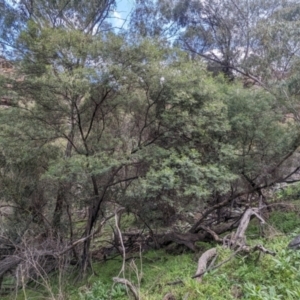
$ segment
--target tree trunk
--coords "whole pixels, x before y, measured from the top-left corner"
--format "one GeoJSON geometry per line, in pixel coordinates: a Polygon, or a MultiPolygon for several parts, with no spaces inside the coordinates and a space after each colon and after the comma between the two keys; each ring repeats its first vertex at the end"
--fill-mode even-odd
{"type": "MultiPolygon", "coordinates": [[[[59,185],[57,194],[56,203],[53,215],[52,224],[52,226],[54,230],[54,235],[58,236],[61,226],[61,220],[63,213],[63,205],[66,199],[66,195],[67,193],[71,188],[71,183],[64,184],[63,182],[59,182],[59,185]]],[[[68,135],[68,140],[65,152],[65,158],[67,159],[71,157],[72,153],[73,143],[74,139],[75,117],[74,118],[75,110],[75,106],[72,102],[71,109],[70,131],[68,135]]]]}
{"type": "Polygon", "coordinates": [[[107,187],[106,187],[102,193],[102,195],[100,195],[95,176],[91,176],[94,192],[94,199],[92,200],[92,204],[89,209],[89,214],[85,232],[85,236],[87,237],[83,245],[83,249],[81,267],[84,275],[89,265],[89,253],[91,238],[91,233],[94,226],[97,220],[101,206],[102,202],[103,202],[107,187]]]}

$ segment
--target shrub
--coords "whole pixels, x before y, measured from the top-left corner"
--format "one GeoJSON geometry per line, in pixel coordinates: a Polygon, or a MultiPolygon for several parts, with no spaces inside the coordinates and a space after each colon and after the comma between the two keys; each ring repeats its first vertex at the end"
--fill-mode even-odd
{"type": "Polygon", "coordinates": [[[300,219],[297,213],[295,212],[285,212],[275,211],[270,214],[269,223],[277,229],[284,233],[289,233],[293,232],[298,229],[300,229],[300,219]]]}
{"type": "Polygon", "coordinates": [[[125,286],[116,284],[118,285],[111,286],[108,284],[104,284],[100,281],[96,281],[93,285],[91,290],[85,293],[80,293],[80,299],[83,300],[99,300],[120,299],[124,299],[124,296],[127,294],[125,286]]]}
{"type": "Polygon", "coordinates": [[[286,201],[287,200],[296,200],[300,199],[300,184],[298,183],[294,183],[296,184],[291,184],[284,188],[276,192],[276,195],[278,199],[286,201]]]}

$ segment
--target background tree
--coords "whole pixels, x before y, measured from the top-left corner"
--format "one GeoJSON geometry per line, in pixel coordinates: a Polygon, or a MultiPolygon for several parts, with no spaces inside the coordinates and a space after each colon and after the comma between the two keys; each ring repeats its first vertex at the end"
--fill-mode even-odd
{"type": "Polygon", "coordinates": [[[166,38],[172,37],[176,45],[189,52],[193,57],[199,56],[208,62],[208,68],[216,74],[221,72],[231,79],[237,76],[249,78],[253,82],[267,87],[270,79],[272,83],[275,78],[281,79],[289,73],[292,68],[294,60],[299,56],[298,49],[298,19],[299,3],[295,1],[259,1],[255,0],[247,1],[163,1],[156,1],[137,2],[136,9],[131,22],[134,30],[145,36],[157,35],[166,38]],[[153,28],[160,28],[154,32],[153,28]]]}

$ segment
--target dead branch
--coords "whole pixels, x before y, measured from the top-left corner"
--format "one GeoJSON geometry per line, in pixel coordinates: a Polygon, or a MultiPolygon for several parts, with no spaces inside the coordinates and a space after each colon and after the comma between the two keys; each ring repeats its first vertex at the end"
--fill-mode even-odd
{"type": "MultiPolygon", "coordinates": [[[[15,269],[22,260],[21,258],[17,256],[11,255],[0,261],[0,279],[2,279],[4,275],[8,272],[11,272],[12,269],[15,269]]],[[[1,289],[1,285],[0,287],[1,289]]]]}
{"type": "Polygon", "coordinates": [[[123,257],[121,271],[120,269],[119,276],[123,273],[123,278],[118,277],[114,277],[113,280],[115,283],[119,283],[123,284],[127,287],[128,287],[134,296],[135,299],[138,300],[140,299],[139,294],[136,288],[130,281],[125,278],[125,273],[126,255],[126,251],[123,240],[122,234],[120,228],[120,221],[121,215],[124,211],[125,209],[124,208],[115,211],[115,225],[117,232],[118,236],[118,240],[121,245],[121,249],[122,257],[123,257]]]}
{"type": "MultiPolygon", "coordinates": [[[[214,270],[218,268],[224,264],[230,261],[241,249],[240,248],[238,249],[229,256],[230,257],[220,263],[214,267],[208,268],[207,269],[203,271],[198,273],[199,272],[195,273],[197,274],[191,277],[192,279],[196,278],[201,277],[207,272],[211,270],[214,270]]],[[[200,281],[198,280],[200,283],[201,281],[200,279],[200,281]]],[[[199,261],[201,259],[200,257],[199,261]]]]}
{"type": "Polygon", "coordinates": [[[191,278],[196,278],[201,283],[203,274],[212,269],[216,269],[225,263],[231,260],[238,252],[243,251],[250,253],[250,252],[259,250],[264,253],[269,254],[274,256],[276,253],[265,248],[261,245],[257,245],[251,248],[245,244],[245,233],[250,221],[251,216],[254,215],[262,222],[260,223],[266,223],[263,219],[258,213],[258,209],[250,208],[245,211],[235,234],[232,234],[232,237],[229,242],[227,237],[222,239],[213,231],[205,226],[201,226],[202,229],[210,233],[214,237],[215,241],[224,243],[228,242],[229,247],[235,246],[234,247],[238,246],[238,249],[227,259],[216,266],[208,269],[206,267],[209,260],[216,255],[216,248],[213,248],[203,253],[198,262],[198,266],[196,274],[191,278]]]}
{"type": "MultiPolygon", "coordinates": [[[[24,239],[19,243],[17,244],[5,237],[3,237],[4,243],[14,246],[14,254],[8,256],[0,261],[0,290],[1,288],[1,280],[8,274],[13,274],[18,278],[22,269],[26,274],[24,278],[27,281],[35,280],[46,276],[46,274],[51,272],[58,267],[60,258],[64,256],[78,245],[83,243],[88,239],[92,237],[97,233],[95,229],[91,234],[75,241],[68,245],[64,245],[58,241],[47,238],[43,241],[36,244],[27,245],[28,241],[24,239]]],[[[120,208],[115,211],[115,213],[102,220],[100,227],[100,232],[102,227],[110,218],[117,217],[124,211],[124,208],[120,208]]],[[[119,229],[119,236],[121,233],[119,229]]],[[[125,250],[124,246],[123,244],[124,252],[125,250]]]]}
{"type": "Polygon", "coordinates": [[[223,240],[220,238],[219,237],[216,232],[215,232],[209,228],[203,225],[201,225],[200,228],[212,235],[212,236],[216,242],[220,242],[223,240]]]}
{"type": "MultiPolygon", "coordinates": [[[[242,251],[249,253],[257,250],[262,252],[266,254],[269,254],[275,257],[276,253],[265,248],[261,245],[257,245],[253,247],[245,246],[246,245],[242,246],[242,244],[238,249],[231,254],[228,258],[217,265],[213,267],[209,267],[200,272],[198,272],[199,268],[199,262],[198,264],[198,268],[196,274],[190,278],[200,278],[207,272],[211,270],[214,270],[218,268],[224,264],[228,262],[238,253],[242,251]]],[[[213,249],[217,249],[216,248],[212,248],[204,253],[200,258],[199,261],[200,261],[203,255],[207,252],[213,249]]]]}
{"type": "Polygon", "coordinates": [[[135,287],[130,281],[124,278],[114,277],[113,280],[115,283],[119,283],[124,285],[129,288],[129,289],[132,293],[135,299],[138,300],[140,299],[139,295],[136,288],[135,287]]]}
{"type": "MultiPolygon", "coordinates": [[[[199,230],[202,223],[211,213],[220,208],[224,207],[230,203],[234,200],[240,197],[247,195],[249,195],[254,192],[257,192],[273,185],[276,183],[284,182],[294,174],[298,172],[300,169],[300,166],[293,170],[293,171],[284,177],[280,179],[274,179],[274,180],[263,185],[257,186],[248,190],[243,191],[235,194],[214,205],[207,208],[202,212],[200,217],[191,228],[190,227],[189,233],[197,233],[199,230]]],[[[272,173],[285,161],[296,151],[297,147],[296,147],[279,163],[272,171],[272,173]]]]}
{"type": "Polygon", "coordinates": [[[260,220],[263,225],[265,222],[262,217],[258,214],[258,209],[252,208],[248,208],[245,212],[241,220],[236,232],[232,237],[232,245],[238,245],[236,244],[243,242],[241,243],[245,244],[245,233],[247,229],[252,215],[254,215],[260,220]]]}
{"type": "Polygon", "coordinates": [[[258,251],[262,252],[266,254],[271,254],[269,255],[275,256],[276,254],[276,252],[269,250],[262,246],[262,245],[259,244],[253,247],[245,246],[244,246],[242,250],[246,252],[251,252],[258,251]]]}
{"type": "Polygon", "coordinates": [[[76,246],[84,242],[88,239],[92,237],[96,234],[100,232],[105,223],[112,218],[121,213],[126,209],[122,207],[121,207],[117,209],[115,213],[114,213],[102,220],[100,224],[98,229],[93,232],[89,235],[83,238],[79,239],[75,241],[65,249],[56,255],[60,256],[71,250],[76,246]]]}
{"type": "Polygon", "coordinates": [[[202,280],[202,275],[205,273],[208,261],[209,261],[217,254],[217,250],[216,248],[212,248],[203,253],[199,259],[198,263],[198,267],[196,273],[195,278],[197,278],[198,282],[201,282],[202,280]],[[197,275],[199,276],[196,276],[197,275]]]}
{"type": "Polygon", "coordinates": [[[180,285],[178,284],[184,285],[184,284],[183,280],[176,280],[178,281],[169,282],[165,285],[180,285]]]}

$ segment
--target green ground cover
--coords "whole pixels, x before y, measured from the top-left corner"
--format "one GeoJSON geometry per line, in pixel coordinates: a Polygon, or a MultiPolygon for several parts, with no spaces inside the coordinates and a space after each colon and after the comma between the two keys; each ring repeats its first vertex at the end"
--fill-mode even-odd
{"type": "MultiPolygon", "coordinates": [[[[76,281],[77,273],[75,269],[59,279],[58,274],[54,274],[45,280],[42,285],[31,284],[23,290],[2,299],[20,299],[85,300],[128,299],[132,298],[130,293],[121,285],[114,285],[112,278],[118,276],[124,276],[138,288],[142,300],[161,300],[169,292],[177,299],[250,299],[255,300],[300,299],[300,252],[288,250],[287,246],[290,240],[300,232],[299,217],[297,212],[287,212],[281,213],[277,212],[271,214],[267,225],[262,230],[258,230],[258,225],[254,219],[247,230],[248,241],[250,245],[262,244],[268,249],[276,252],[276,256],[261,254],[255,252],[249,255],[241,253],[235,256],[220,267],[205,274],[201,284],[191,277],[196,273],[197,260],[205,250],[213,246],[207,243],[198,243],[199,253],[184,252],[179,255],[169,254],[170,251],[160,250],[133,254],[132,259],[126,260],[125,273],[120,274],[122,263],[122,257],[109,258],[106,262],[93,262],[93,272],[83,281],[76,281]],[[181,279],[181,284],[171,284],[181,279]],[[264,232],[265,237],[260,237],[260,232],[264,232]]],[[[232,256],[232,252],[218,245],[218,256],[213,265],[216,265],[226,260],[232,256]]]]}

